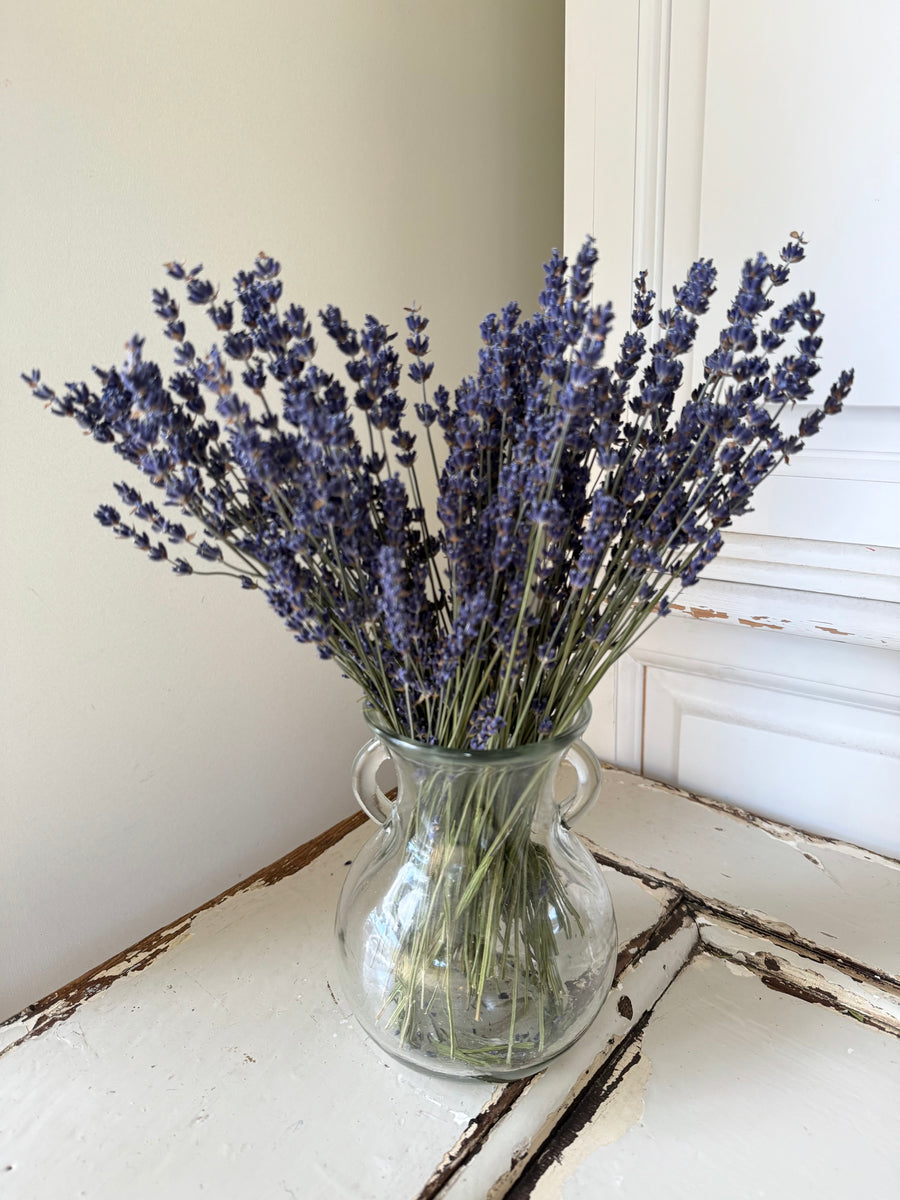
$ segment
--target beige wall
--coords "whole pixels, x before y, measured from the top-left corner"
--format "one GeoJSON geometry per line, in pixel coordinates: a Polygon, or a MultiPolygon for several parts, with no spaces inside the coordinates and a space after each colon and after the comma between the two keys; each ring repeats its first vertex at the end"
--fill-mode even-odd
{"type": "MultiPolygon", "coordinates": [[[[413,300],[430,314],[438,376],[450,385],[474,366],[480,317],[515,296],[529,308],[540,286],[540,264],[562,233],[563,0],[384,0],[259,0],[158,0],[146,5],[118,0],[36,0],[5,8],[0,35],[2,319],[0,323],[0,481],[3,835],[0,839],[0,1019],[291,849],[352,811],[347,767],[364,734],[352,685],[289,637],[261,600],[219,581],[181,580],[113,539],[90,518],[124,470],[115,457],[30,400],[17,372],[39,365],[50,382],[87,378],[92,363],[113,363],[131,332],[154,330],[149,291],[164,280],[159,264],[172,257],[200,262],[223,285],[262,248],[282,260],[287,293],[313,311],[333,300],[355,321],[371,310],[395,326],[413,300]]],[[[202,312],[196,340],[208,337],[202,312]]]]}

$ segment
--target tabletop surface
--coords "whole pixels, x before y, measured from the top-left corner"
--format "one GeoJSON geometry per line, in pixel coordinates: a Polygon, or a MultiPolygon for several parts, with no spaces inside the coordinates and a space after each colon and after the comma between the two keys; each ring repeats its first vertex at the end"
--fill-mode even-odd
{"type": "Polygon", "coordinates": [[[613,896],[621,939],[616,983],[598,1018],[577,1044],[532,1079],[499,1085],[432,1077],[398,1064],[366,1038],[344,1004],[336,981],[333,915],[343,876],[374,827],[352,819],[0,1027],[0,1197],[21,1200],[182,1198],[336,1200],[475,1200],[622,1197],[832,1197],[900,1195],[896,1118],[900,1103],[900,864],[861,849],[804,834],[621,771],[607,769],[599,801],[576,827],[603,867],[613,896]]]}

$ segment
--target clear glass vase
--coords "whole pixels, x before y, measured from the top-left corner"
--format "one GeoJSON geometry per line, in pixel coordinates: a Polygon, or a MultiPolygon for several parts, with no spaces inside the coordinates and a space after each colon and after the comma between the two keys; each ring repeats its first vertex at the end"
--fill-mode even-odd
{"type": "Polygon", "coordinates": [[[564,822],[593,802],[599,786],[599,762],[580,738],[591,712],[586,705],[570,730],[554,739],[501,751],[458,751],[417,743],[384,731],[368,716],[375,737],[358,754],[352,771],[357,801],[381,826],[350,868],[339,902],[336,923],[345,996],[363,1027],[386,1051],[410,1064],[436,1073],[509,1080],[532,1074],[574,1042],[597,1014],[611,986],[617,949],[616,925],[608,889],[596,862],[564,822]],[[396,800],[387,800],[375,775],[389,758],[398,778],[396,800]],[[578,778],[575,791],[559,803],[556,779],[564,759],[578,778]]]}

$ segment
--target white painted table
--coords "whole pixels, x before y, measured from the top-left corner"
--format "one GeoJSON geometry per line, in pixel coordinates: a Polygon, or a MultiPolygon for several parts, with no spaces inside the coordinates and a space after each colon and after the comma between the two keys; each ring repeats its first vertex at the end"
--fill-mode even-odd
{"type": "Polygon", "coordinates": [[[619,921],[621,948],[616,986],[598,1019],[580,1042],[533,1079],[502,1085],[431,1078],[399,1065],[365,1038],[344,1006],[334,980],[332,916],[343,874],[370,831],[352,820],[0,1027],[0,1199],[5,1200],[178,1200],[204,1196],[232,1200],[379,1200],[594,1199],[598,1197],[828,1197],[900,1195],[900,864],[861,850],[797,833],[619,771],[608,770],[600,802],[578,828],[607,871],[619,921]]]}

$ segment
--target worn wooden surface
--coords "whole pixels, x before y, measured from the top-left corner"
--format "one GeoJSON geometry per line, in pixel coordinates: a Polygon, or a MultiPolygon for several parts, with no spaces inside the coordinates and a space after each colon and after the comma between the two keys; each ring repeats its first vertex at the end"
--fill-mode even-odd
{"type": "MultiPolygon", "coordinates": [[[[823,373],[812,384],[818,405],[843,364],[857,366],[857,380],[847,406],[757,490],[750,510],[723,531],[724,550],[674,602],[681,611],[651,627],[601,681],[592,698],[597,715],[591,733],[604,754],[621,764],[817,832],[874,847],[899,858],[900,708],[897,685],[900,623],[900,395],[883,376],[893,355],[870,313],[878,311],[878,288],[891,295],[900,264],[900,242],[886,224],[900,207],[899,159],[881,148],[895,143],[900,77],[886,63],[900,37],[900,10],[895,4],[860,4],[851,0],[762,0],[746,5],[719,0],[566,0],[564,250],[574,257],[588,229],[597,236],[596,298],[611,301],[619,320],[631,311],[633,278],[646,269],[648,287],[663,299],[697,258],[712,258],[720,274],[708,317],[700,318],[695,354],[685,356],[685,395],[698,385],[744,261],[761,249],[775,261],[794,220],[805,222],[810,261],[793,268],[789,295],[812,289],[825,311],[823,373]],[[740,99],[740,134],[736,135],[734,94],[736,63],[753,63],[740,99]],[[878,263],[866,276],[866,300],[856,262],[878,263]],[[765,146],[766,170],[746,146],[765,146]]],[[[813,406],[801,403],[788,421],[802,418],[813,406]]]]}
{"type": "Polygon", "coordinates": [[[758,976],[732,962],[701,954],[685,969],[656,1006],[648,1022],[617,1063],[613,1077],[572,1109],[552,1140],[509,1193],[510,1200],[594,1200],[607,1194],[642,1200],[661,1194],[674,1200],[727,1196],[740,1200],[751,1197],[896,1196],[900,1191],[896,1122],[900,1104],[900,1039],[767,987],[758,976]]]}
{"type": "Polygon", "coordinates": [[[599,800],[576,826],[603,861],[665,883],[709,909],[823,953],[852,969],[855,965],[900,985],[900,862],[826,838],[806,836],[787,826],[618,770],[605,770],[599,800]]]}
{"type": "Polygon", "coordinates": [[[14,1200],[217,1196],[217,1200],[290,1196],[327,1200],[496,1200],[503,1195],[575,1198],[605,1194],[648,1196],[666,1179],[666,1194],[719,1196],[725,1178],[733,1196],[846,1196],[846,1175],[832,1166],[840,1146],[862,1163],[873,1194],[884,1195],[898,1156],[878,1113],[896,1112],[900,989],[894,984],[899,870],[890,860],[757,821],[623,772],[606,771],[602,800],[578,825],[604,864],[620,924],[617,982],[597,1021],[578,1043],[535,1078],[503,1086],[432,1078],[395,1063],[364,1037],[343,1003],[334,973],[333,913],[343,874],[372,828],[346,826],[270,869],[0,1027],[0,1190],[14,1200]],[[800,1111],[799,1145],[810,1150],[805,1167],[770,1163],[773,1144],[790,1157],[786,1115],[800,1111]],[[741,1155],[767,1170],[731,1172],[741,1155]]]}

